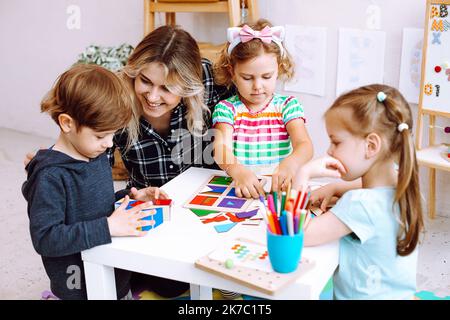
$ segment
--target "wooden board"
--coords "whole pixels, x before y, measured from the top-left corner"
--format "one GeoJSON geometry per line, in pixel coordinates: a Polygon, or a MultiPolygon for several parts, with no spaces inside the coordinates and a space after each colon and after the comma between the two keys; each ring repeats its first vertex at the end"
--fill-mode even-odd
{"type": "Polygon", "coordinates": [[[421,89],[419,100],[419,112],[427,112],[438,115],[450,117],[450,15],[448,11],[450,10],[450,0],[428,0],[426,8],[427,15],[425,20],[424,41],[422,59],[422,66],[421,89]]]}
{"type": "MultiPolygon", "coordinates": [[[[211,175],[202,185],[199,189],[195,191],[191,197],[185,203],[184,208],[195,209],[210,210],[218,212],[231,212],[235,213],[240,212],[244,212],[254,200],[254,199],[239,198],[234,194],[235,186],[233,179],[229,176],[211,175]]],[[[259,178],[264,185],[266,181],[265,178],[259,178]]]]}
{"type": "MultiPolygon", "coordinates": [[[[269,259],[267,255],[267,247],[248,239],[239,238],[231,241],[205,256],[198,259],[195,263],[196,267],[203,270],[236,282],[240,284],[269,295],[273,295],[282,288],[293,282],[299,277],[304,275],[314,267],[314,262],[305,258],[302,258],[298,268],[295,272],[285,274],[276,272],[271,268],[269,259]],[[250,252],[243,258],[248,261],[242,262],[236,262],[234,267],[229,269],[225,267],[225,262],[230,255],[228,248],[235,247],[237,244],[244,245],[250,248],[250,252]],[[255,261],[247,258],[252,255],[263,256],[262,260],[255,261]]],[[[234,256],[232,261],[237,261],[234,256]]]]}

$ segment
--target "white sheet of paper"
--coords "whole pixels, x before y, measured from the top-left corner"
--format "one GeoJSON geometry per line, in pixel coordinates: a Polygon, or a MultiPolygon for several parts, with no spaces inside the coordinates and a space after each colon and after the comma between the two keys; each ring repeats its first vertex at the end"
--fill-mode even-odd
{"type": "Polygon", "coordinates": [[[383,83],[384,67],[385,43],[386,35],[384,31],[372,31],[344,28],[339,28],[338,66],[336,92],[337,97],[344,92],[357,88],[361,86],[376,83],[383,83]]]}
{"type": "Polygon", "coordinates": [[[403,28],[403,34],[401,63],[399,83],[399,89],[400,91],[408,102],[418,104],[420,91],[421,70],[422,54],[423,40],[424,30],[420,28],[403,28]]]}
{"type": "Polygon", "coordinates": [[[285,83],[284,90],[289,91],[306,93],[321,96],[325,96],[326,49],[327,33],[326,28],[316,27],[309,27],[294,25],[286,25],[285,29],[286,33],[285,44],[295,63],[295,73],[293,79],[285,83]]]}

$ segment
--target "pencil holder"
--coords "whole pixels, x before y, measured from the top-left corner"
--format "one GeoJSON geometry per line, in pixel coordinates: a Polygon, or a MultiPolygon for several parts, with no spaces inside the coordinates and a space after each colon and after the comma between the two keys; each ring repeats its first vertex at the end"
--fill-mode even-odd
{"type": "Polygon", "coordinates": [[[303,245],[303,231],[293,235],[282,235],[274,234],[269,230],[267,230],[267,243],[269,259],[274,270],[275,271],[281,273],[289,273],[294,271],[297,269],[301,256],[303,245]]]}

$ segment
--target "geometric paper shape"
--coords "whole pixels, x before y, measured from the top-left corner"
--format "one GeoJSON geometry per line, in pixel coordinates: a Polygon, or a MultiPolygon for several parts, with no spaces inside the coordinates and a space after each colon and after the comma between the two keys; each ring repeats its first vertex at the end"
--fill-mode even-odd
{"type": "Polygon", "coordinates": [[[213,197],[197,195],[191,200],[190,204],[200,205],[207,206],[212,206],[218,198],[217,197],[213,197]]]}
{"type": "Polygon", "coordinates": [[[200,217],[208,215],[212,213],[217,213],[217,211],[215,210],[198,209],[197,209],[190,209],[193,213],[200,217]]]}
{"type": "Polygon", "coordinates": [[[205,224],[215,222],[221,222],[229,220],[224,216],[221,214],[211,218],[207,218],[207,217],[202,219],[202,223],[205,224]]]}
{"type": "Polygon", "coordinates": [[[259,209],[258,208],[250,211],[237,213],[236,212],[236,217],[241,218],[239,219],[244,219],[249,218],[256,215],[259,209]]]}
{"type": "Polygon", "coordinates": [[[246,199],[232,198],[225,197],[217,206],[219,207],[226,208],[234,208],[238,209],[242,207],[246,202],[247,201],[246,199]]]}
{"type": "Polygon", "coordinates": [[[204,188],[201,192],[201,194],[218,195],[222,194],[228,188],[225,186],[220,186],[208,185],[204,187],[204,188]]]}
{"type": "Polygon", "coordinates": [[[231,188],[228,194],[227,195],[227,196],[232,197],[237,197],[235,190],[235,188],[231,188]]]}
{"type": "Polygon", "coordinates": [[[209,182],[208,184],[224,185],[226,186],[230,185],[233,180],[231,177],[225,176],[214,176],[209,182]]]}
{"type": "Polygon", "coordinates": [[[246,220],[244,219],[238,218],[235,214],[228,212],[227,211],[226,215],[230,221],[235,222],[241,222],[246,220]]]}
{"type": "Polygon", "coordinates": [[[214,227],[218,233],[221,233],[226,232],[232,229],[238,223],[229,223],[227,224],[223,224],[215,226],[214,227]]]}

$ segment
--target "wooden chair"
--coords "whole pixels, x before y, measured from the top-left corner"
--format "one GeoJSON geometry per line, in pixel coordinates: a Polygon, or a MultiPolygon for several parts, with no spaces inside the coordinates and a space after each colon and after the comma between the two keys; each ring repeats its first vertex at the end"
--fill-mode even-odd
{"type": "MultiPolygon", "coordinates": [[[[222,13],[228,13],[229,26],[236,26],[240,24],[241,20],[241,7],[242,0],[160,0],[144,0],[144,34],[147,34],[155,29],[155,12],[164,12],[167,25],[176,25],[176,18],[175,14],[178,12],[222,13]]],[[[202,56],[214,61],[217,54],[223,45],[215,45],[208,43],[199,43],[199,45],[202,56]]],[[[257,0],[244,0],[245,7],[248,11],[247,21],[253,21],[258,19],[259,17],[257,0]]]]}

